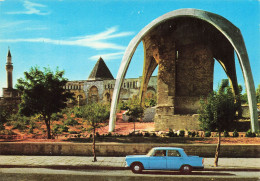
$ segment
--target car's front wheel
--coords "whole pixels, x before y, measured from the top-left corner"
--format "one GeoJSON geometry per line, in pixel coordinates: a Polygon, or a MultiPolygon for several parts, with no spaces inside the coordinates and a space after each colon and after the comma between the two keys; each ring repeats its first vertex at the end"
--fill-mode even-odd
{"type": "Polygon", "coordinates": [[[131,169],[133,173],[141,173],[143,170],[144,169],[142,164],[138,162],[136,162],[131,165],[131,169]]]}
{"type": "Polygon", "coordinates": [[[192,167],[189,165],[183,165],[180,170],[182,173],[187,174],[191,173],[192,171],[192,167]]]}

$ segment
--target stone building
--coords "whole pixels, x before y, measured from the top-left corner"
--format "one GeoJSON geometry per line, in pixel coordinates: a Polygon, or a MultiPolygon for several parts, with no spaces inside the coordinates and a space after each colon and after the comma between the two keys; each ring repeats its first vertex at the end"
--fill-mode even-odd
{"type": "MultiPolygon", "coordinates": [[[[80,104],[90,102],[88,101],[105,102],[111,102],[115,84],[115,80],[109,69],[102,58],[100,57],[90,74],[87,80],[75,81],[70,81],[66,84],[65,89],[69,90],[74,93],[77,101],[80,101],[80,104]]],[[[135,96],[138,98],[141,84],[142,76],[138,78],[131,78],[125,79],[121,88],[120,100],[125,101],[135,96]]],[[[152,76],[148,85],[146,97],[151,98],[156,96],[157,88],[157,76],[152,76]]]]}
{"type": "Polygon", "coordinates": [[[3,97],[0,97],[0,105],[5,107],[10,111],[12,112],[18,109],[18,106],[21,100],[21,95],[20,95],[18,90],[13,88],[13,80],[12,76],[13,68],[12,58],[11,54],[10,49],[8,49],[6,66],[7,78],[7,87],[5,88],[3,88],[3,97]]]}

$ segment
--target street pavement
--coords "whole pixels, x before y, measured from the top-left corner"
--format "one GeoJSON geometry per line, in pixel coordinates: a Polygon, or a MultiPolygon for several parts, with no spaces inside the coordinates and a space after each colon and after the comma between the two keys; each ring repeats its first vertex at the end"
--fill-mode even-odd
{"type": "MultiPolygon", "coordinates": [[[[92,162],[93,157],[80,156],[27,156],[5,155],[0,155],[0,168],[19,168],[23,167],[42,168],[72,168],[91,169],[89,168],[98,169],[96,168],[105,169],[116,169],[121,170],[128,169],[125,166],[125,157],[97,157],[98,162],[92,162]]],[[[260,171],[260,158],[219,158],[219,166],[214,168],[214,158],[204,158],[204,164],[205,170],[243,170],[260,171]]]]}
{"type": "Polygon", "coordinates": [[[155,181],[159,180],[168,181],[193,181],[197,180],[202,181],[246,181],[260,181],[260,158],[219,158],[219,167],[214,167],[214,158],[206,158],[204,163],[205,169],[202,171],[195,171],[188,175],[184,175],[178,172],[166,171],[144,171],[143,174],[134,174],[127,168],[125,168],[125,157],[97,157],[98,162],[92,162],[93,157],[77,156],[32,156],[0,155],[0,181],[49,181],[69,181],[73,180],[78,181],[92,180],[99,181],[139,181],[137,180],[146,181],[155,181]]]}

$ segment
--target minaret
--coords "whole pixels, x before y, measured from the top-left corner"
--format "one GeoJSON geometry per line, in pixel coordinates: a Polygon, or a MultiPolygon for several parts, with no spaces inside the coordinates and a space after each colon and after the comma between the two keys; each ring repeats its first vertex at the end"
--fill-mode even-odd
{"type": "Polygon", "coordinates": [[[8,49],[7,60],[6,66],[7,76],[7,88],[9,89],[13,89],[12,73],[13,70],[12,59],[9,47],[8,49]]]}

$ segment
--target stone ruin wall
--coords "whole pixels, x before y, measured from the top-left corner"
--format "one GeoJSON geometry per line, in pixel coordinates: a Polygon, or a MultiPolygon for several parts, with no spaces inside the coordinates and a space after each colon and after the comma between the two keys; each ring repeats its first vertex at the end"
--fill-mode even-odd
{"type": "Polygon", "coordinates": [[[151,56],[155,59],[159,66],[158,73],[158,83],[157,87],[158,93],[158,103],[155,118],[155,130],[166,130],[170,128],[175,130],[184,129],[199,129],[198,116],[196,115],[200,105],[199,103],[201,96],[207,96],[213,89],[213,78],[214,64],[213,53],[208,40],[208,35],[203,32],[204,27],[199,23],[195,22],[191,22],[187,19],[181,23],[179,22],[178,26],[169,22],[159,26],[143,40],[148,50],[146,51],[147,57],[151,56]]]}

